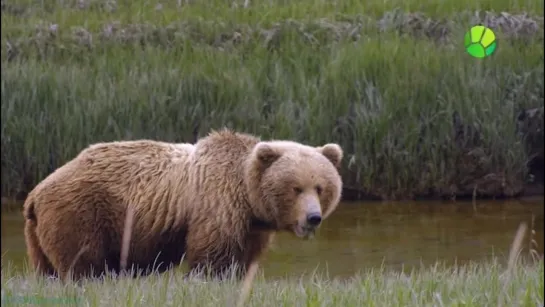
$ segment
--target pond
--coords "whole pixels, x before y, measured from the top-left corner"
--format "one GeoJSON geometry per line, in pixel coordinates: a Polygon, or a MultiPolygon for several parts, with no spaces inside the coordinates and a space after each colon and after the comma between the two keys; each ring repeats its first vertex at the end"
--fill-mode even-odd
{"type": "MultiPolygon", "coordinates": [[[[540,198],[520,200],[463,202],[438,201],[404,202],[343,202],[332,216],[324,222],[313,240],[303,241],[290,234],[281,234],[277,236],[271,249],[265,256],[262,266],[266,277],[271,278],[290,276],[294,277],[316,273],[325,274],[330,277],[348,277],[361,270],[373,268],[385,268],[409,270],[426,266],[433,265],[438,261],[450,265],[484,260],[494,256],[506,259],[517,228],[521,222],[526,222],[533,234],[529,233],[524,240],[524,253],[528,254],[529,247],[533,248],[543,256],[544,229],[544,198],[540,198]],[[531,244],[532,239],[537,243],[537,247],[531,244]]],[[[27,262],[23,230],[23,221],[20,203],[18,208],[2,206],[2,223],[1,242],[2,262],[11,261],[17,269],[22,269],[27,262]]]]}

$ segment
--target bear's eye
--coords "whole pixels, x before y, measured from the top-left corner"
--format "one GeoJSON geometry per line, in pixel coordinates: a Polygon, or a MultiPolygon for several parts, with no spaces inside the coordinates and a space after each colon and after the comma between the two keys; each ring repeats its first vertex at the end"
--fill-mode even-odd
{"type": "Polygon", "coordinates": [[[300,194],[304,191],[302,189],[298,187],[294,187],[293,190],[296,194],[300,194]]]}
{"type": "Polygon", "coordinates": [[[318,195],[321,195],[323,189],[322,188],[320,185],[317,185],[315,188],[316,191],[318,195]]]}

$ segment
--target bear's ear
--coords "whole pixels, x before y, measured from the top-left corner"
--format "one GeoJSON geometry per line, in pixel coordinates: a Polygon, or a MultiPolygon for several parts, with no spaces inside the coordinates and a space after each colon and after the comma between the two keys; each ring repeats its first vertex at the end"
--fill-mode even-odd
{"type": "Polygon", "coordinates": [[[269,166],[279,158],[281,157],[282,153],[280,149],[273,146],[272,145],[265,142],[261,142],[256,145],[254,150],[256,158],[262,166],[267,167],[269,166]]]}
{"type": "Polygon", "coordinates": [[[329,143],[325,145],[320,147],[317,147],[317,150],[327,158],[334,166],[338,168],[340,167],[343,156],[343,151],[341,147],[337,144],[331,143],[329,143]]]}

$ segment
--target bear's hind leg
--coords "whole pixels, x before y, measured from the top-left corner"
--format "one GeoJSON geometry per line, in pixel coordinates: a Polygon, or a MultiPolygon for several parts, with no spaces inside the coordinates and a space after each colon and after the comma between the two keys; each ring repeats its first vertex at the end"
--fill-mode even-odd
{"type": "Polygon", "coordinates": [[[96,278],[103,277],[109,271],[118,272],[119,268],[119,264],[114,261],[112,261],[114,257],[109,256],[104,247],[102,236],[97,236],[91,241],[86,241],[74,242],[70,239],[71,242],[66,242],[66,246],[73,246],[63,251],[55,250],[56,254],[51,257],[51,261],[58,269],[59,276],[64,282],[68,279],[79,280],[83,278],[96,278]]]}
{"type": "Polygon", "coordinates": [[[76,280],[83,278],[95,278],[103,276],[107,269],[117,273],[119,269],[119,257],[120,247],[115,244],[116,233],[112,222],[101,216],[101,204],[96,202],[92,209],[94,213],[78,216],[58,214],[53,221],[46,221],[58,227],[45,227],[37,232],[43,250],[57,271],[61,279],[65,280],[70,277],[76,280]]]}
{"type": "Polygon", "coordinates": [[[44,253],[39,243],[38,238],[36,234],[36,222],[31,220],[26,220],[24,232],[27,250],[27,252],[31,266],[35,269],[36,273],[47,276],[56,276],[56,272],[54,268],[49,260],[44,253]]]}

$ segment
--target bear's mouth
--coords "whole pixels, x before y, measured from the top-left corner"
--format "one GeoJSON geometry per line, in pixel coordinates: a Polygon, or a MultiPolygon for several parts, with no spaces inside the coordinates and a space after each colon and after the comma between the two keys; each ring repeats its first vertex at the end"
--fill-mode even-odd
{"type": "Polygon", "coordinates": [[[316,229],[317,228],[313,227],[302,226],[298,224],[296,224],[293,228],[293,230],[296,236],[300,238],[306,239],[310,239],[313,238],[315,233],[316,229]]]}

